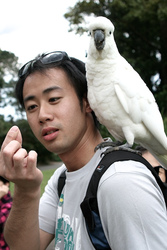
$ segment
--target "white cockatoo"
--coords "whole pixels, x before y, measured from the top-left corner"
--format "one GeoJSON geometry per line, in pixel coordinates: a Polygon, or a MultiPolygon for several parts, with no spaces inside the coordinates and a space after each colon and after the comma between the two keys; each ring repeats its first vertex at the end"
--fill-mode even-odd
{"type": "Polygon", "coordinates": [[[95,18],[89,25],[90,41],[86,65],[86,74],[88,85],[88,98],[91,108],[95,113],[100,123],[104,125],[115,139],[121,141],[126,140],[131,147],[135,143],[139,144],[148,149],[163,166],[167,169],[167,138],[164,129],[163,121],[156,102],[153,95],[139,75],[125,59],[120,54],[117,48],[114,38],[114,26],[109,19],[100,16],[95,18]]]}

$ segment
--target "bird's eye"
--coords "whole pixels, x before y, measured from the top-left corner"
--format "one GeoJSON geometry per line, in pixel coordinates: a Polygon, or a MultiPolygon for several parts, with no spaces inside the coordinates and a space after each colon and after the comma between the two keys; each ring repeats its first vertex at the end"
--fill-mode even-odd
{"type": "Polygon", "coordinates": [[[113,34],[111,33],[113,32],[109,31],[109,35],[113,34]]]}
{"type": "Polygon", "coordinates": [[[89,36],[91,36],[91,32],[89,30],[88,35],[89,36]]]}

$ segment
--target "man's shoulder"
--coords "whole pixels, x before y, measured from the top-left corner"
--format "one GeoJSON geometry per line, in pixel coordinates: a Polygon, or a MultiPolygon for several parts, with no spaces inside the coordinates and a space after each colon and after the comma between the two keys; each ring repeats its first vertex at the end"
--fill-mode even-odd
{"type": "MultiPolygon", "coordinates": [[[[103,184],[102,183],[108,180],[109,181],[113,180],[111,179],[115,179],[119,180],[118,184],[119,186],[119,182],[124,182],[128,180],[130,181],[132,179],[134,180],[140,178],[141,180],[145,178],[148,178],[154,180],[154,178],[153,176],[147,167],[142,163],[137,161],[130,160],[127,160],[123,161],[118,161],[113,163],[107,170],[103,175],[100,180],[99,186],[103,184]]],[[[133,180],[132,184],[134,182],[133,180]]]]}

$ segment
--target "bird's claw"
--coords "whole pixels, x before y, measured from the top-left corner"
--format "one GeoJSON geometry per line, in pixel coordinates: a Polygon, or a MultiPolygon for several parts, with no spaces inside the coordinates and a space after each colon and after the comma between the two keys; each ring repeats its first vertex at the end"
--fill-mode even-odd
{"type": "Polygon", "coordinates": [[[119,141],[113,141],[115,142],[111,141],[105,141],[99,144],[95,147],[95,152],[99,149],[101,149],[109,146],[112,147],[116,147],[121,145],[123,144],[119,141]]]}
{"type": "Polygon", "coordinates": [[[129,147],[128,148],[126,144],[124,145],[117,146],[113,147],[108,147],[110,148],[106,149],[106,151],[102,152],[101,156],[103,156],[111,152],[120,150],[125,151],[131,152],[141,155],[141,152],[137,150],[133,149],[129,147]]]}
{"type": "Polygon", "coordinates": [[[130,148],[132,147],[127,143],[123,144],[119,141],[105,141],[99,144],[95,147],[95,151],[98,151],[96,150],[104,148],[106,147],[110,147],[105,150],[107,151],[102,152],[101,156],[105,155],[111,152],[120,150],[125,151],[132,152],[137,154],[142,155],[141,152],[141,151],[130,148]]]}

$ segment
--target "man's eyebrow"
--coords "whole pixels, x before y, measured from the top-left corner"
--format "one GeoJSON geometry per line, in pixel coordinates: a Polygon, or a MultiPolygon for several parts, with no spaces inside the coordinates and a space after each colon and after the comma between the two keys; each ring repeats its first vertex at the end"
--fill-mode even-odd
{"type": "MultiPolygon", "coordinates": [[[[57,86],[53,86],[51,87],[50,87],[44,90],[43,93],[44,94],[46,94],[52,91],[57,90],[61,90],[61,88],[57,86]]],[[[24,104],[25,103],[36,98],[35,97],[34,95],[29,95],[31,96],[26,96],[28,97],[24,98],[23,102],[24,100],[24,104]]]]}
{"type": "Polygon", "coordinates": [[[35,99],[35,96],[31,95],[32,96],[27,96],[27,97],[23,99],[24,104],[25,103],[31,100],[35,99]]]}
{"type": "Polygon", "coordinates": [[[58,86],[54,86],[50,87],[44,90],[43,93],[43,94],[48,93],[55,90],[60,90],[62,89],[58,86]]]}

